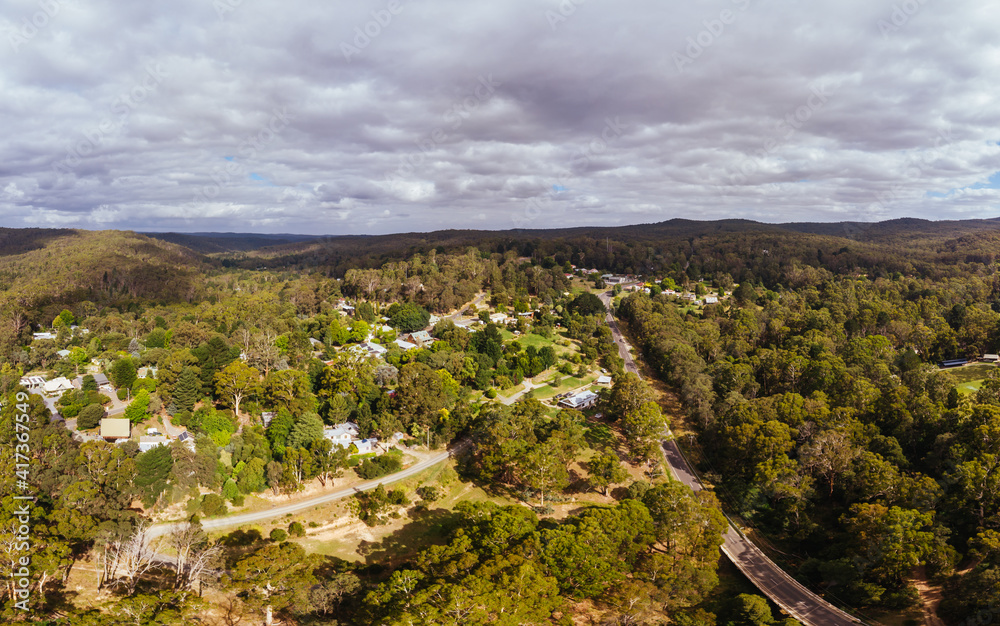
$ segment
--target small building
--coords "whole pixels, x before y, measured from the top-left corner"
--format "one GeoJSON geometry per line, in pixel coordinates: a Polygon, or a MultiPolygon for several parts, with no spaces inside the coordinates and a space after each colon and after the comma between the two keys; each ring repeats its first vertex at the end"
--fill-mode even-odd
{"type": "Polygon", "coordinates": [[[261,416],[262,422],[265,428],[268,426],[275,415],[275,412],[271,411],[262,411],[261,416]]]}
{"type": "Polygon", "coordinates": [[[388,350],[383,345],[379,344],[369,341],[362,344],[364,348],[370,356],[376,357],[383,356],[388,350]]]}
{"type": "Polygon", "coordinates": [[[347,422],[323,429],[323,436],[328,439],[335,445],[347,447],[359,436],[359,430],[358,425],[352,422],[347,422]]]}
{"type": "Polygon", "coordinates": [[[103,418],[100,423],[100,436],[104,439],[110,441],[117,441],[131,438],[131,424],[128,419],[120,418],[103,418]]]}
{"type": "Polygon", "coordinates": [[[410,334],[410,340],[418,345],[418,346],[425,347],[436,341],[427,330],[422,330],[410,334]]]}
{"type": "MultiPolygon", "coordinates": [[[[114,391],[113,387],[105,374],[101,373],[97,373],[92,375],[99,391],[104,391],[109,393],[114,391]]],[[[83,376],[79,376],[73,380],[73,386],[78,389],[82,389],[83,376]]]]}
{"type": "Polygon", "coordinates": [[[612,377],[607,375],[601,375],[596,380],[596,384],[605,385],[610,385],[612,382],[612,377]]]}
{"type": "Polygon", "coordinates": [[[66,391],[74,389],[72,382],[68,379],[64,377],[58,377],[44,383],[43,387],[45,394],[60,394],[66,391]]]}
{"type": "Polygon", "coordinates": [[[369,438],[356,441],[353,442],[358,450],[358,454],[368,454],[376,452],[376,446],[379,441],[375,438],[369,438]]]}
{"type": "Polygon", "coordinates": [[[61,358],[66,358],[70,356],[71,352],[68,350],[62,349],[64,350],[58,350],[56,354],[61,358]]]}
{"type": "Polygon", "coordinates": [[[601,279],[607,284],[612,284],[610,285],[621,284],[627,281],[627,277],[610,274],[602,274],[601,279]]]}
{"type": "Polygon", "coordinates": [[[504,313],[498,312],[489,315],[490,322],[497,324],[503,324],[507,322],[508,316],[504,313]]]}
{"type": "Polygon", "coordinates": [[[704,299],[704,304],[717,304],[719,301],[718,296],[706,296],[704,299]]]}
{"type": "Polygon", "coordinates": [[[309,340],[310,343],[313,348],[319,348],[323,346],[322,342],[315,338],[310,337],[309,340]]]}
{"type": "Polygon", "coordinates": [[[589,390],[585,390],[572,396],[560,400],[559,405],[570,409],[581,410],[593,407],[596,403],[598,398],[597,394],[589,390]]]}
{"type": "Polygon", "coordinates": [[[394,342],[395,344],[405,351],[413,350],[419,347],[415,344],[402,339],[396,339],[394,342]]]}
{"type": "Polygon", "coordinates": [[[1000,359],[1000,355],[994,354],[984,354],[981,360],[985,362],[992,363],[997,363],[1000,359]]]}
{"type": "Polygon", "coordinates": [[[185,430],[178,436],[177,440],[184,443],[193,453],[196,447],[195,440],[194,436],[189,432],[185,430]]]}
{"type": "Polygon", "coordinates": [[[20,384],[30,391],[42,391],[45,384],[45,378],[41,376],[25,376],[20,379],[20,384]]]}
{"type": "Polygon", "coordinates": [[[53,340],[57,339],[57,334],[50,332],[37,332],[33,334],[33,340],[53,340]]]}
{"type": "Polygon", "coordinates": [[[963,366],[968,363],[968,359],[952,359],[950,360],[946,360],[939,362],[939,367],[943,369],[947,368],[963,366]]]}
{"type": "Polygon", "coordinates": [[[164,446],[169,444],[169,439],[161,435],[159,436],[140,436],[139,445],[140,452],[146,452],[162,445],[164,446]]]}

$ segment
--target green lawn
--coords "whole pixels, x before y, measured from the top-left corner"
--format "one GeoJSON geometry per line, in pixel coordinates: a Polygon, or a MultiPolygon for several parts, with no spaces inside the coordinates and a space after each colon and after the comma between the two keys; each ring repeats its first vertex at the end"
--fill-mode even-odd
{"type": "MultiPolygon", "coordinates": [[[[536,399],[542,400],[550,398],[558,394],[570,391],[586,385],[591,385],[600,374],[592,373],[582,378],[564,376],[560,375],[561,379],[559,387],[552,387],[551,384],[533,390],[533,394],[536,399]]],[[[543,378],[543,380],[551,379],[551,375],[543,378]]]]}
{"type": "Polygon", "coordinates": [[[944,369],[938,371],[945,372],[956,379],[957,383],[956,388],[960,393],[967,394],[971,394],[978,391],[983,381],[992,370],[996,369],[995,365],[977,363],[961,367],[944,369]]]}
{"type": "Polygon", "coordinates": [[[977,363],[960,367],[943,369],[938,371],[946,372],[955,377],[959,383],[966,383],[983,380],[997,366],[988,364],[977,363]]]}

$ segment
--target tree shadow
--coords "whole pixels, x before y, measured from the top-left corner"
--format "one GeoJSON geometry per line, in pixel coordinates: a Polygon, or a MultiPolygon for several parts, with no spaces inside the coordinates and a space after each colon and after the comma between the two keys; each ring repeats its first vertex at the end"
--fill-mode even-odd
{"type": "Polygon", "coordinates": [[[411,521],[388,536],[377,542],[361,542],[356,551],[364,557],[367,565],[380,564],[393,567],[412,558],[421,550],[431,545],[444,544],[460,519],[460,515],[446,509],[416,509],[410,512],[411,521]]]}

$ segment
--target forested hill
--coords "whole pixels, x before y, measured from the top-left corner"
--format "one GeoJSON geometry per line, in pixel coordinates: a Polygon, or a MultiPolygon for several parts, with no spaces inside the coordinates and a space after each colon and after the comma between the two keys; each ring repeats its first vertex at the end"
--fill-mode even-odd
{"type": "Polygon", "coordinates": [[[195,278],[210,268],[203,257],[187,248],[125,231],[107,231],[23,229],[0,229],[0,310],[5,320],[12,315],[25,315],[27,323],[48,320],[66,303],[90,302],[96,307],[141,299],[148,301],[177,301],[191,298],[198,282],[195,278]]]}
{"type": "Polygon", "coordinates": [[[181,245],[199,253],[208,254],[255,250],[264,247],[312,241],[320,237],[309,235],[279,234],[235,233],[157,233],[151,232],[143,234],[149,237],[181,245]]]}
{"type": "Polygon", "coordinates": [[[992,264],[1000,235],[1000,222],[993,220],[934,222],[909,218],[869,224],[860,222],[767,224],[745,220],[698,221],[675,219],[666,222],[618,227],[585,227],[565,229],[489,231],[455,230],[375,236],[337,236],[228,254],[227,262],[250,268],[260,266],[295,269],[320,268],[330,275],[341,276],[354,267],[377,267],[385,263],[402,260],[414,254],[449,252],[472,246],[484,251],[503,253],[511,251],[539,262],[549,256],[561,265],[565,262],[618,272],[642,274],[685,271],[692,276],[708,273],[728,272],[736,279],[748,279],[774,285],[787,267],[823,267],[836,273],[936,275],[968,272],[970,264],[992,264]]]}

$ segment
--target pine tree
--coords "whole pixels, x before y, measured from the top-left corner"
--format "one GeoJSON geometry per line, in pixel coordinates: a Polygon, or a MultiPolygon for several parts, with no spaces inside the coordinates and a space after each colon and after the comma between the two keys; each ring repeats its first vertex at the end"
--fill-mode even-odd
{"type": "Polygon", "coordinates": [[[174,388],[172,395],[173,402],[179,410],[192,411],[197,400],[201,386],[201,382],[192,368],[185,367],[179,376],[174,388]]]}

